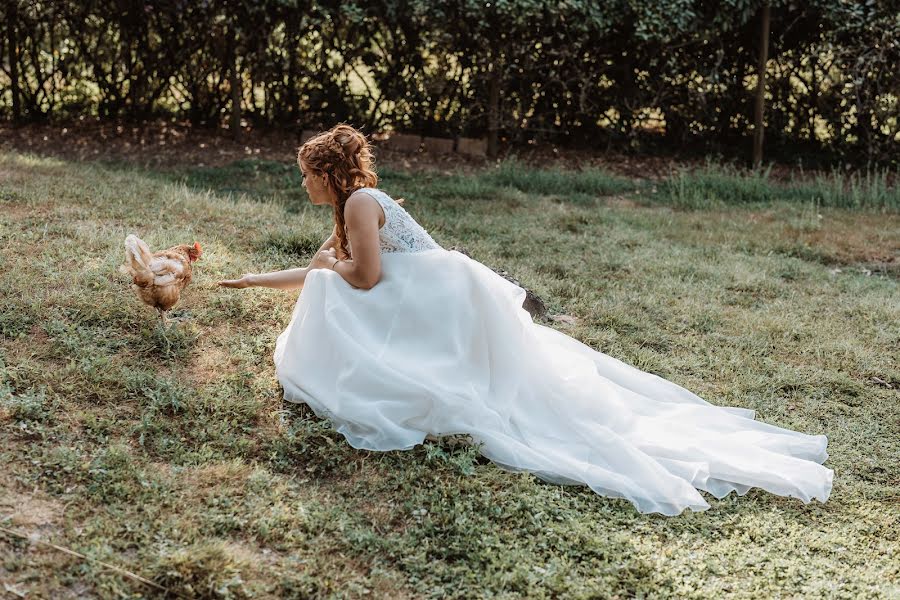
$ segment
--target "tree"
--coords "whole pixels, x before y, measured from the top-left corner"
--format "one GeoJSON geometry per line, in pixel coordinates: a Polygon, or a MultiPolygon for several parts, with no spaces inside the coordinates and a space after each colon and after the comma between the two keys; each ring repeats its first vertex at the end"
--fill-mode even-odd
{"type": "Polygon", "coordinates": [[[766,81],[766,74],[768,62],[768,57],[771,13],[769,3],[765,3],[761,9],[760,24],[760,34],[758,74],[754,119],[754,132],[753,163],[754,167],[759,167],[762,161],[763,155],[764,117],[766,81]]]}

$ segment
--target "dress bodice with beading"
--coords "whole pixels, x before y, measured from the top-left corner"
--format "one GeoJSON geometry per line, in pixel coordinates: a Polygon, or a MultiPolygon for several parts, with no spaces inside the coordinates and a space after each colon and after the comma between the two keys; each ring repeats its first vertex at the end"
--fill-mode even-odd
{"type": "Polygon", "coordinates": [[[384,212],[385,222],[379,231],[380,248],[382,253],[412,253],[441,248],[422,226],[414,220],[404,208],[386,193],[376,188],[361,188],[357,190],[368,194],[378,201],[384,212]]]}

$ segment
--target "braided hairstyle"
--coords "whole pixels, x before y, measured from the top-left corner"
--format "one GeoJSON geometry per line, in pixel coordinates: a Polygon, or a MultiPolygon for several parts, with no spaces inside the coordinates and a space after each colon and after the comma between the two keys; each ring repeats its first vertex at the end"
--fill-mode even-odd
{"type": "Polygon", "coordinates": [[[373,167],[374,159],[369,142],[363,134],[348,124],[340,124],[327,131],[317,134],[302,145],[298,152],[298,166],[301,160],[312,170],[326,175],[328,184],[336,193],[337,201],[334,207],[334,218],[338,240],[338,253],[340,258],[350,258],[344,215],[345,204],[352,193],[362,187],[375,187],[379,181],[373,167]]]}

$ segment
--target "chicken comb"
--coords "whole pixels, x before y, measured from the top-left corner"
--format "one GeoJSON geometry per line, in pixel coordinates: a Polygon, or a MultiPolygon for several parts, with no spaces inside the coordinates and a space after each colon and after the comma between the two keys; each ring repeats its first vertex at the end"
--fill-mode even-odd
{"type": "Polygon", "coordinates": [[[198,253],[202,253],[202,249],[200,243],[196,241],[195,240],[194,247],[198,253]]]}

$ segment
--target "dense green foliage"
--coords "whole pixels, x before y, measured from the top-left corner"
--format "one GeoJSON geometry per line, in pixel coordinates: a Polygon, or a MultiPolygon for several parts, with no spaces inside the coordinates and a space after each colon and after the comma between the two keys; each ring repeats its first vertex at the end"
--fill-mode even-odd
{"type": "MultiPolygon", "coordinates": [[[[328,2],[313,0],[36,0],[10,0],[0,24],[0,107],[7,116],[35,119],[91,114],[135,119],[163,113],[214,124],[225,121],[236,100],[243,118],[259,123],[319,127],[343,120],[372,129],[388,127],[428,134],[479,136],[494,127],[513,143],[542,138],[629,147],[652,141],[677,147],[691,141],[694,148],[735,150],[751,133],[761,0],[729,0],[715,4],[698,0],[614,0],[609,2],[525,0],[399,0],[328,2]]],[[[828,150],[831,157],[864,162],[896,160],[900,131],[900,4],[895,0],[790,2],[773,2],[767,117],[770,150],[828,150]]]]}

